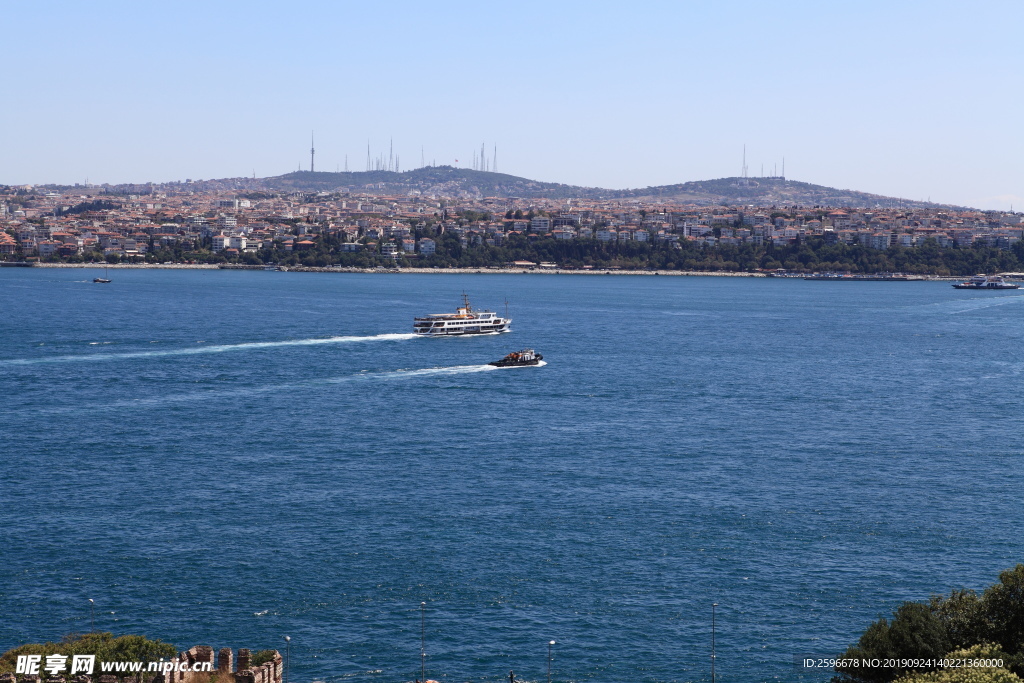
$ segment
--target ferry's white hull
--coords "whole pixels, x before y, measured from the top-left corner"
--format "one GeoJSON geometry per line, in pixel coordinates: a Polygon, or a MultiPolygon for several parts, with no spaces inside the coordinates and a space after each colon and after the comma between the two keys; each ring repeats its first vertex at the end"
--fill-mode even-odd
{"type": "Polygon", "coordinates": [[[419,336],[456,336],[479,335],[495,335],[510,332],[509,326],[503,329],[497,330],[484,330],[480,331],[451,329],[443,329],[439,330],[433,329],[424,331],[418,330],[413,331],[419,336]]]}

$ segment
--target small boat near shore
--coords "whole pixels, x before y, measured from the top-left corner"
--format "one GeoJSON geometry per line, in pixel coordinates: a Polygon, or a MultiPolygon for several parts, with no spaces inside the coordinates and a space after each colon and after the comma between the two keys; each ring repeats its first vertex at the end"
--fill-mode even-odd
{"type": "Polygon", "coordinates": [[[497,361],[488,363],[488,365],[499,367],[512,367],[535,366],[540,365],[544,357],[532,349],[524,349],[519,351],[509,353],[503,358],[497,361]]]}
{"type": "Polygon", "coordinates": [[[1000,276],[987,276],[983,274],[979,274],[966,281],[951,285],[958,289],[985,290],[1009,290],[1018,289],[1020,285],[1013,283],[1007,282],[1000,276]]]}

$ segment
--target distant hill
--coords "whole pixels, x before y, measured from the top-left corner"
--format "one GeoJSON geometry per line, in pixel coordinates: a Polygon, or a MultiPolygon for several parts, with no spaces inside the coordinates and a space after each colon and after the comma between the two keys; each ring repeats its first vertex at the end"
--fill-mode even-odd
{"type": "Polygon", "coordinates": [[[371,191],[378,193],[418,191],[422,193],[449,196],[463,195],[485,197],[548,197],[553,198],[590,197],[605,194],[610,191],[597,188],[586,188],[556,183],[540,182],[506,174],[462,169],[449,166],[436,166],[401,172],[384,171],[344,172],[336,173],[299,171],[280,176],[261,179],[266,189],[280,190],[331,191],[344,186],[354,191],[371,191]]]}
{"type": "MultiPolygon", "coordinates": [[[[821,206],[869,208],[966,208],[943,204],[914,201],[851,190],[844,190],[776,177],[766,178],[724,178],[634,189],[608,189],[537,181],[507,174],[464,169],[447,166],[435,166],[400,172],[385,171],[321,172],[298,171],[279,176],[262,178],[229,178],[181,183],[103,185],[100,191],[112,194],[140,194],[162,189],[232,192],[347,192],[380,195],[419,194],[425,196],[478,199],[487,197],[537,199],[615,199],[654,202],[692,203],[700,205],[821,206]]],[[[46,185],[54,189],[72,189],[65,186],[46,185]]]]}
{"type": "Polygon", "coordinates": [[[439,166],[402,172],[378,171],[332,173],[303,171],[251,181],[247,185],[255,184],[266,190],[287,191],[331,191],[344,190],[377,194],[405,194],[416,192],[426,195],[473,198],[505,197],[565,199],[631,199],[649,201],[691,202],[697,204],[752,204],[761,206],[818,205],[875,208],[901,206],[909,208],[939,207],[960,208],[941,204],[913,201],[851,190],[844,190],[781,178],[725,178],[635,189],[619,190],[536,181],[507,174],[439,166]]]}

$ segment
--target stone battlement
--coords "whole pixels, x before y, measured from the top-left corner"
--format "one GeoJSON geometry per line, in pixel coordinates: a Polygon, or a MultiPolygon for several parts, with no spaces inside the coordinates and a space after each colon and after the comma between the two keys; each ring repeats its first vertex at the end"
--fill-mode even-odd
{"type": "MultiPolygon", "coordinates": [[[[222,677],[222,682],[229,674],[233,674],[234,683],[282,683],[283,669],[283,658],[276,650],[272,659],[256,667],[251,666],[252,654],[248,648],[238,649],[237,666],[233,667],[235,660],[231,648],[221,648],[217,653],[215,663],[213,648],[208,646],[195,646],[186,651],[179,653],[176,663],[180,664],[179,669],[195,669],[197,664],[209,664],[212,672],[222,677]]],[[[154,683],[209,683],[210,672],[186,670],[175,670],[163,675],[154,683]]]]}

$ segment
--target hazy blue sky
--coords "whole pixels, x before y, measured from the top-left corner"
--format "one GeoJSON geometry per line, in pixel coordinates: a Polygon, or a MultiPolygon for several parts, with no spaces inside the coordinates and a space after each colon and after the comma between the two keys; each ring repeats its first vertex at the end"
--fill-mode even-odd
{"type": "Polygon", "coordinates": [[[57,2],[8,0],[4,5],[0,42],[2,70],[0,183],[152,181],[278,174],[309,166],[309,131],[316,130],[317,170],[336,170],[348,155],[350,170],[365,170],[367,141],[377,153],[393,142],[404,169],[420,166],[422,147],[428,162],[468,165],[481,143],[498,148],[498,170],[546,181],[621,188],[739,175],[744,143],[751,176],[770,171],[785,158],[787,177],[843,188],[990,208],[1024,209],[1024,95],[1024,3],[1020,0],[960,2],[926,1],[651,2],[349,2],[289,1],[57,2]]]}

